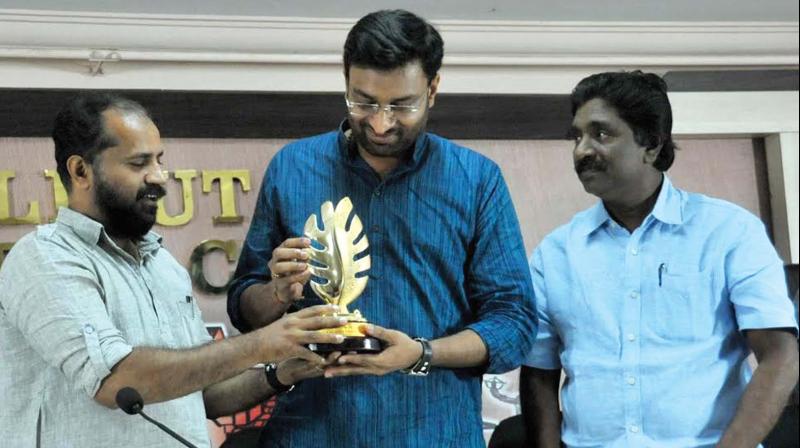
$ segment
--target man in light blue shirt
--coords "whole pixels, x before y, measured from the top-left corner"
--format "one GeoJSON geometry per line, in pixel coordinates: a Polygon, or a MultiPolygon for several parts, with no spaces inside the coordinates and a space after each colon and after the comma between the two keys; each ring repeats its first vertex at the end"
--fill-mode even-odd
{"type": "Polygon", "coordinates": [[[570,447],[754,447],[760,443],[777,420],[798,376],[797,323],[786,290],[783,266],[758,218],[732,203],[676,189],[663,173],[672,165],[675,148],[671,138],[672,119],[665,83],[657,75],[636,72],[595,74],[581,81],[572,93],[575,170],[586,191],[603,200],[546,237],[530,259],[540,325],[537,340],[521,372],[521,398],[530,443],[553,448],[563,443],[570,447]],[[753,374],[746,359],[752,349],[760,365],[753,374]],[[559,413],[558,388],[561,368],[565,376],[559,413]]]}

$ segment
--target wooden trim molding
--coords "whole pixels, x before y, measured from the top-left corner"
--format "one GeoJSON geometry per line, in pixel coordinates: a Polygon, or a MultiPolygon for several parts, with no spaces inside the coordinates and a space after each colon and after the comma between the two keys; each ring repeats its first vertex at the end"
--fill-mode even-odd
{"type": "MultiPolygon", "coordinates": [[[[140,102],[150,110],[164,137],[209,138],[298,138],[328,131],[336,127],[346,115],[341,93],[242,92],[157,91],[147,90],[114,90],[119,94],[140,102]]],[[[501,95],[493,94],[442,94],[430,114],[429,129],[445,137],[467,139],[516,139],[527,140],[564,138],[571,119],[568,95],[532,94],[501,95]]],[[[761,136],[775,133],[798,132],[798,91],[728,92],[670,92],[674,115],[673,133],[678,136],[761,136]]],[[[71,89],[0,89],[0,137],[49,136],[57,108],[78,91],[71,89]]]]}

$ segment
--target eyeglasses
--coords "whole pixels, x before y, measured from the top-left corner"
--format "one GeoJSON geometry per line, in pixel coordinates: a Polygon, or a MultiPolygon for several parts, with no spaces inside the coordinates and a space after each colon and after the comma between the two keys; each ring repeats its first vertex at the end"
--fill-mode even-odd
{"type": "Polygon", "coordinates": [[[421,106],[428,96],[426,92],[426,95],[417,100],[415,104],[407,105],[397,105],[393,104],[382,106],[376,103],[369,103],[351,102],[345,94],[345,101],[350,114],[357,117],[361,117],[370,116],[376,114],[381,110],[385,112],[388,117],[393,117],[399,119],[406,118],[412,116],[421,110],[421,106]]]}

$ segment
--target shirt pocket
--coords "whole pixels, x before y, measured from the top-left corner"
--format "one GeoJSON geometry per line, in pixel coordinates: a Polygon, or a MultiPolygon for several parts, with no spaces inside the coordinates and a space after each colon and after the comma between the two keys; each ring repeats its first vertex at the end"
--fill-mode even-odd
{"type": "Polygon", "coordinates": [[[195,319],[198,313],[196,310],[196,301],[194,297],[191,293],[186,293],[179,297],[178,297],[176,305],[179,311],[181,317],[190,321],[195,319]]]}
{"type": "Polygon", "coordinates": [[[196,346],[205,341],[208,337],[196,299],[190,291],[179,295],[173,299],[173,303],[176,309],[176,319],[173,319],[173,323],[177,346],[182,348],[196,346]]]}
{"type": "Polygon", "coordinates": [[[701,340],[707,337],[713,329],[713,314],[708,302],[710,298],[706,287],[710,282],[710,272],[702,271],[695,265],[676,263],[665,263],[659,266],[658,280],[653,297],[651,311],[649,315],[653,332],[659,337],[669,342],[684,342],[701,340]]]}

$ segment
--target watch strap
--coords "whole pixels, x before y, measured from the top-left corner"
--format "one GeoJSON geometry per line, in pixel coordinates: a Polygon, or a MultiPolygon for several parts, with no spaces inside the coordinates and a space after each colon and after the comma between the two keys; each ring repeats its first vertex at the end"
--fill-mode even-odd
{"type": "Polygon", "coordinates": [[[264,371],[267,382],[272,389],[277,393],[287,392],[293,389],[295,385],[285,385],[281,383],[277,376],[277,363],[266,363],[264,367],[264,371]]]}
{"type": "Polygon", "coordinates": [[[430,373],[432,358],[432,348],[430,343],[426,338],[417,337],[412,340],[419,342],[422,346],[422,354],[415,364],[409,368],[403,370],[403,373],[414,376],[426,376],[430,373]]]}

